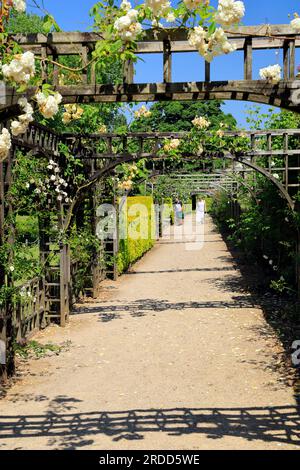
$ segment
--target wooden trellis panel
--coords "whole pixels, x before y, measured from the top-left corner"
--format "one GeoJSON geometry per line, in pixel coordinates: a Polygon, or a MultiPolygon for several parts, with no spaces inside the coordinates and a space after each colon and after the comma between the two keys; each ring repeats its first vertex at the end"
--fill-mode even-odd
{"type": "MultiPolygon", "coordinates": [[[[59,92],[63,95],[65,103],[80,102],[112,102],[145,101],[227,99],[259,102],[299,111],[299,104],[292,101],[292,92],[299,89],[299,85],[295,79],[296,49],[300,48],[300,39],[289,25],[270,25],[266,26],[244,26],[228,33],[229,42],[236,44],[237,50],[242,52],[241,64],[244,68],[244,75],[242,80],[225,81],[211,81],[213,65],[203,61],[204,82],[200,80],[201,71],[199,66],[199,80],[195,82],[186,81],[178,83],[174,82],[172,63],[173,54],[195,52],[195,48],[188,43],[188,30],[184,29],[151,30],[147,31],[144,38],[137,45],[137,55],[161,54],[163,59],[162,74],[163,79],[162,83],[148,83],[138,84],[134,83],[134,64],[128,62],[124,63],[123,78],[123,83],[119,85],[98,83],[94,64],[90,64],[79,73],[77,84],[63,85],[59,77],[59,67],[55,65],[42,66],[43,79],[53,82],[59,92]],[[253,80],[253,59],[255,51],[276,50],[281,51],[280,60],[283,72],[283,81],[278,85],[271,85],[263,81],[253,80]]],[[[61,57],[70,56],[78,56],[83,67],[89,63],[98,41],[101,41],[101,35],[96,33],[53,33],[49,35],[37,34],[13,36],[25,50],[30,50],[40,58],[56,61],[61,57]]],[[[7,106],[11,106],[19,98],[14,90],[8,87],[7,92],[7,106]]],[[[28,93],[30,97],[36,90],[32,89],[28,93]]],[[[229,53],[227,60],[231,61],[229,53]]]]}

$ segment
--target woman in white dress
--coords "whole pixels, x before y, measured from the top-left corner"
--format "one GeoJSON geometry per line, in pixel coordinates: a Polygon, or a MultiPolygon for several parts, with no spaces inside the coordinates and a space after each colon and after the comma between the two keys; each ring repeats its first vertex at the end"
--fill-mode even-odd
{"type": "Polygon", "coordinates": [[[204,199],[200,199],[202,200],[197,201],[196,212],[196,222],[199,223],[204,223],[205,214],[206,208],[206,204],[204,199]]]}

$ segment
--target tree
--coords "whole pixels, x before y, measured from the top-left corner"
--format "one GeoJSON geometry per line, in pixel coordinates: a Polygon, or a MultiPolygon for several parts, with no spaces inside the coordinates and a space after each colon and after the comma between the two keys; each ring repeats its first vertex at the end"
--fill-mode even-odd
{"type": "Polygon", "coordinates": [[[10,18],[8,25],[8,31],[15,34],[20,33],[24,34],[29,33],[43,33],[44,31],[43,26],[44,28],[44,21],[43,17],[33,14],[20,13],[18,14],[13,14],[10,18]]]}
{"type": "Polygon", "coordinates": [[[222,122],[227,124],[229,128],[236,128],[236,121],[231,114],[225,114],[221,109],[222,101],[209,101],[205,102],[197,101],[191,102],[173,101],[171,102],[159,102],[152,105],[150,109],[151,113],[151,117],[136,119],[131,125],[131,131],[152,131],[169,132],[190,131],[193,126],[192,121],[197,116],[206,116],[211,122],[213,128],[219,128],[220,123],[222,122]]]}

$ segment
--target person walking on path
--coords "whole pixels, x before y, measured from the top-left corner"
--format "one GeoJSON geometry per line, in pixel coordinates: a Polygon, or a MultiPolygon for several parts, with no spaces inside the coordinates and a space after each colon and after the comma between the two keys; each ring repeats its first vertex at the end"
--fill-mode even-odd
{"type": "Polygon", "coordinates": [[[176,225],[183,225],[184,215],[183,209],[183,205],[181,201],[177,200],[176,199],[175,207],[175,211],[176,225]]]}
{"type": "Polygon", "coordinates": [[[196,222],[201,224],[204,223],[206,208],[206,203],[204,199],[200,199],[202,200],[197,201],[196,214],[196,222]]]}

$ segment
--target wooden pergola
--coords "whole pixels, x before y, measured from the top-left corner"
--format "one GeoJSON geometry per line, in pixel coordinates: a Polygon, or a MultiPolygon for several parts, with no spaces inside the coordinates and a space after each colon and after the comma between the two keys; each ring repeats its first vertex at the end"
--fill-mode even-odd
{"type": "MultiPolygon", "coordinates": [[[[131,102],[145,102],[179,100],[242,100],[272,105],[299,112],[299,90],[300,82],[296,78],[296,49],[300,47],[300,39],[289,25],[263,25],[241,27],[227,33],[230,42],[234,43],[238,51],[242,52],[241,65],[244,70],[242,79],[216,81],[211,79],[214,71],[214,63],[210,64],[202,60],[203,67],[199,61],[199,81],[173,82],[172,54],[196,52],[188,41],[188,30],[182,29],[146,30],[145,37],[137,44],[137,54],[142,57],[148,54],[162,55],[162,83],[134,83],[134,64],[130,62],[124,64],[122,83],[101,84],[97,82],[96,63],[93,59],[93,53],[98,42],[102,40],[101,33],[62,33],[19,35],[13,36],[25,51],[31,50],[41,61],[43,81],[52,83],[63,97],[64,103],[131,102]],[[278,86],[253,78],[253,60],[257,51],[268,51],[266,50],[280,51],[279,60],[283,69],[283,79],[278,86]],[[62,85],[60,78],[60,58],[69,56],[79,56],[83,70],[77,73],[76,85],[62,85]]],[[[7,87],[5,108],[15,105],[19,96],[15,89],[7,87]]],[[[28,89],[28,97],[34,96],[35,88],[28,89]]]]}
{"type": "MultiPolygon", "coordinates": [[[[295,75],[295,50],[300,47],[300,40],[287,25],[242,27],[228,34],[230,41],[237,44],[237,49],[243,53],[244,78],[240,80],[216,82],[211,80],[213,65],[203,62],[204,81],[176,83],[172,81],[172,54],[177,53],[195,52],[188,42],[186,30],[148,31],[143,41],[138,44],[137,54],[161,54],[163,60],[162,83],[134,84],[134,63],[124,64],[123,84],[97,84],[96,64],[91,59],[97,42],[101,40],[101,35],[96,33],[54,33],[47,36],[39,34],[14,37],[25,50],[32,50],[42,61],[42,76],[45,81],[52,80],[56,90],[62,94],[64,103],[100,103],[184,100],[243,100],[269,104],[299,112],[300,104],[297,100],[300,82],[295,75]],[[281,50],[284,79],[276,86],[260,80],[253,80],[253,56],[256,50],[281,50]],[[60,80],[60,57],[80,56],[83,68],[78,83],[71,85],[61,85],[60,80]]],[[[186,133],[129,133],[125,135],[109,134],[79,135],[67,133],[61,134],[33,122],[22,137],[12,139],[12,149],[7,159],[0,163],[0,245],[5,237],[5,218],[14,211],[6,196],[12,184],[12,170],[17,150],[58,161],[62,159],[60,152],[60,144],[64,144],[74,156],[84,162],[86,184],[73,195],[73,203],[59,207],[57,222],[62,229],[67,229],[72,219],[74,210],[85,195],[87,190],[114,172],[118,165],[143,160],[148,162],[163,161],[169,156],[163,154],[162,149],[166,139],[186,139],[186,133]]],[[[0,376],[13,371],[13,337],[24,338],[50,321],[58,321],[63,327],[68,320],[72,293],[72,267],[69,246],[61,242],[56,252],[60,261],[57,266],[48,267],[43,277],[29,282],[27,286],[36,302],[29,300],[26,307],[17,306],[14,312],[10,304],[0,313],[0,340],[5,342],[9,360],[5,367],[0,368],[0,376]]],[[[300,129],[255,131],[243,132],[250,142],[247,152],[232,154],[220,150],[212,155],[184,155],[183,158],[204,158],[208,156],[213,160],[231,161],[231,165],[224,164],[224,170],[241,174],[246,182],[248,172],[258,172],[271,181],[278,189],[292,210],[296,210],[294,195],[299,190],[300,150],[291,148],[290,142],[300,139],[300,129]],[[273,166],[273,157],[280,157],[283,165],[273,166]],[[278,137],[283,145],[278,149],[278,137]]],[[[15,89],[7,87],[6,102],[0,106],[1,127],[9,127],[9,120],[21,111],[16,103],[20,96],[15,89]]],[[[45,261],[51,249],[51,243],[45,227],[41,226],[40,237],[40,255],[45,261]]],[[[94,290],[105,275],[105,269],[95,260],[91,277],[94,290]]],[[[0,282],[9,284],[11,281],[0,265],[0,282]]],[[[240,137],[241,131],[230,131],[225,135],[233,139],[240,137]]],[[[27,94],[30,99],[36,93],[36,88],[29,88],[27,94]]],[[[110,245],[103,249],[114,253],[115,247],[110,245]]]]}

